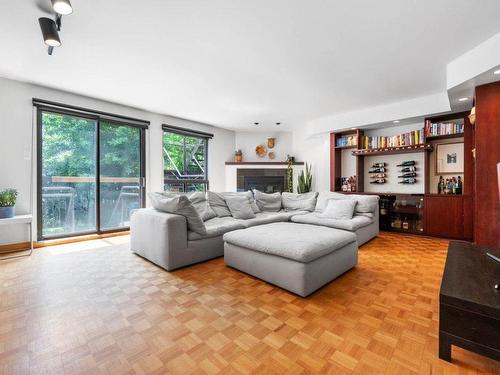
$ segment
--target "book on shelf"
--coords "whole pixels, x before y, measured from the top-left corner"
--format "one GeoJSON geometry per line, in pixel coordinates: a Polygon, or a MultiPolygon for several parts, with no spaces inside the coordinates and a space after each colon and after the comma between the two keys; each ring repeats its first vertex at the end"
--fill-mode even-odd
{"type": "Polygon", "coordinates": [[[426,137],[440,136],[445,135],[451,135],[460,134],[464,133],[464,123],[459,121],[453,122],[444,122],[434,123],[426,119],[424,128],[426,137]]]}
{"type": "Polygon", "coordinates": [[[357,136],[355,135],[350,135],[346,136],[342,136],[336,139],[336,147],[342,147],[357,146],[357,136]]]}
{"type": "Polygon", "coordinates": [[[363,136],[363,145],[362,145],[364,149],[374,149],[395,147],[417,145],[424,143],[424,129],[419,129],[421,130],[417,130],[393,136],[363,136]]]}

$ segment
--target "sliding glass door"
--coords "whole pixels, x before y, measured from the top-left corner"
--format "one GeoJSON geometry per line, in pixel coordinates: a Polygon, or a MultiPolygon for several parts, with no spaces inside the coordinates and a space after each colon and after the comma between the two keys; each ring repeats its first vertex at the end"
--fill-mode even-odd
{"type": "Polygon", "coordinates": [[[142,196],[141,152],[141,137],[142,129],[111,122],[100,122],[100,182],[99,186],[100,198],[100,228],[105,230],[128,227],[130,211],[141,207],[142,196]]]}
{"type": "Polygon", "coordinates": [[[70,112],[38,109],[38,236],[39,240],[124,229],[128,227],[131,210],[143,206],[144,198],[144,129],[123,123],[102,120],[98,117],[88,116],[70,112]]]}

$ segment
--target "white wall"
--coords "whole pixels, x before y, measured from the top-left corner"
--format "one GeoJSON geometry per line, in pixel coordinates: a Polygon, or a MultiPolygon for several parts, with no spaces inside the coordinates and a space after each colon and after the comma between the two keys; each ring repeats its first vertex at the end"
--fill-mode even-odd
{"type": "MultiPolygon", "coordinates": [[[[211,190],[223,190],[225,186],[225,162],[233,158],[235,146],[235,132],[174,117],[161,115],[117,104],[43,87],[6,79],[0,77],[0,189],[7,188],[16,188],[19,193],[16,209],[16,214],[30,213],[30,175],[33,114],[32,98],[38,98],[142,119],[150,121],[151,125],[146,135],[146,175],[148,191],[162,190],[162,123],[213,133],[214,137],[209,144],[208,170],[211,190]]],[[[27,230],[15,227],[2,227],[0,234],[0,244],[21,242],[27,240],[27,230]]]]}
{"type": "Polygon", "coordinates": [[[261,161],[259,162],[275,161],[279,162],[286,161],[288,154],[292,155],[293,147],[293,137],[291,132],[278,131],[274,132],[247,132],[237,131],[235,137],[235,149],[241,149],[243,153],[243,161],[246,162],[261,161]],[[269,159],[267,155],[265,157],[261,158],[256,155],[255,149],[260,144],[264,145],[269,153],[270,151],[274,151],[276,156],[274,160],[269,159]],[[271,137],[276,138],[274,148],[270,150],[267,146],[267,138],[271,137]]]}
{"type": "Polygon", "coordinates": [[[293,134],[293,154],[296,158],[296,160],[306,162],[312,165],[313,184],[312,189],[315,191],[330,191],[330,154],[329,150],[330,144],[330,135],[327,133],[323,133],[308,137],[302,132],[297,132],[293,134]]]}

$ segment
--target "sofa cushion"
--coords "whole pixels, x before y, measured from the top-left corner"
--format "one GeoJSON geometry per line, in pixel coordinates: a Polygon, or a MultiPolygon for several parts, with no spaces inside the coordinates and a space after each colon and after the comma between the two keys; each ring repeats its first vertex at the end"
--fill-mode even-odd
{"type": "Polygon", "coordinates": [[[209,191],[207,195],[210,206],[218,217],[222,217],[231,216],[231,212],[227,206],[225,198],[229,197],[240,196],[245,196],[249,201],[251,206],[254,213],[260,212],[260,210],[255,202],[253,195],[251,191],[243,192],[215,192],[209,191]]]}
{"type": "Polygon", "coordinates": [[[255,214],[252,209],[250,202],[246,196],[228,196],[224,198],[232,216],[236,219],[250,219],[255,218],[255,214]]]}
{"type": "Polygon", "coordinates": [[[352,219],[348,220],[343,220],[331,219],[323,217],[320,213],[310,213],[305,215],[296,215],[291,218],[292,222],[316,225],[345,230],[353,232],[361,228],[369,225],[373,223],[373,219],[367,218],[369,217],[359,215],[355,215],[352,219]]]}
{"type": "Polygon", "coordinates": [[[158,197],[162,196],[167,197],[175,197],[181,195],[187,196],[202,219],[204,221],[205,221],[217,216],[208,203],[207,197],[205,192],[180,193],[178,192],[164,192],[156,192],[149,195],[153,205],[154,205],[153,200],[156,196],[158,197]],[[154,193],[154,196],[150,195],[154,193]]]}
{"type": "Polygon", "coordinates": [[[227,233],[223,236],[224,241],[237,246],[252,250],[274,255],[304,263],[307,263],[343,247],[348,244],[356,241],[356,235],[352,233],[325,227],[310,225],[284,222],[256,226],[242,230],[238,230],[227,233]]]}
{"type": "Polygon", "coordinates": [[[257,205],[254,198],[252,191],[248,191],[244,192],[224,192],[220,193],[223,198],[226,199],[227,197],[242,196],[246,196],[248,200],[254,213],[256,213],[260,212],[260,210],[257,205]]]}
{"type": "Polygon", "coordinates": [[[202,219],[204,221],[206,221],[217,216],[216,214],[210,206],[208,202],[207,197],[205,192],[193,192],[191,193],[187,193],[187,196],[202,219]]]}
{"type": "Polygon", "coordinates": [[[211,207],[218,217],[224,217],[231,216],[231,213],[227,205],[223,196],[219,193],[209,191],[207,194],[210,207],[211,207]]]}
{"type": "Polygon", "coordinates": [[[286,211],[305,210],[310,212],[314,211],[316,205],[316,201],[318,194],[317,192],[311,192],[300,194],[294,193],[284,192],[281,194],[282,202],[282,206],[286,211]]]}
{"type": "Polygon", "coordinates": [[[166,196],[162,193],[150,193],[149,196],[154,208],[160,211],[184,216],[186,219],[188,229],[201,235],[206,235],[206,229],[203,221],[191,202],[186,195],[176,195],[172,197],[166,196]]]}
{"type": "Polygon", "coordinates": [[[278,192],[270,194],[264,193],[258,190],[254,190],[254,194],[257,206],[261,211],[276,212],[281,211],[281,193],[278,192]]]}
{"type": "Polygon", "coordinates": [[[348,220],[352,219],[357,201],[348,199],[343,200],[331,199],[328,203],[325,209],[322,211],[321,216],[330,219],[344,220],[348,220]]]}
{"type": "Polygon", "coordinates": [[[239,229],[242,229],[246,227],[244,223],[246,220],[239,220],[232,217],[216,217],[205,222],[206,234],[200,234],[192,231],[188,231],[188,240],[191,241],[220,236],[227,232],[239,229]]]}
{"type": "Polygon", "coordinates": [[[320,192],[318,196],[315,210],[320,212],[324,210],[327,206],[328,200],[333,199],[338,199],[343,200],[347,199],[356,200],[357,204],[355,210],[356,213],[375,213],[378,207],[379,196],[375,195],[367,195],[347,194],[349,195],[333,192],[320,192]]]}

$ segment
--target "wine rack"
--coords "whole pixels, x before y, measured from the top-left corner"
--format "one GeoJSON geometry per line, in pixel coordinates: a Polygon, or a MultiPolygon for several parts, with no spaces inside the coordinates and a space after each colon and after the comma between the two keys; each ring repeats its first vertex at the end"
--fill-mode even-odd
{"type": "Polygon", "coordinates": [[[401,168],[398,172],[398,178],[400,179],[399,184],[415,184],[417,181],[417,172],[416,161],[414,160],[408,160],[410,161],[405,161],[401,164],[400,164],[396,166],[401,168]]]}
{"type": "Polygon", "coordinates": [[[379,162],[373,164],[368,173],[370,174],[370,184],[385,184],[387,181],[387,163],[385,162],[379,162]]]}

